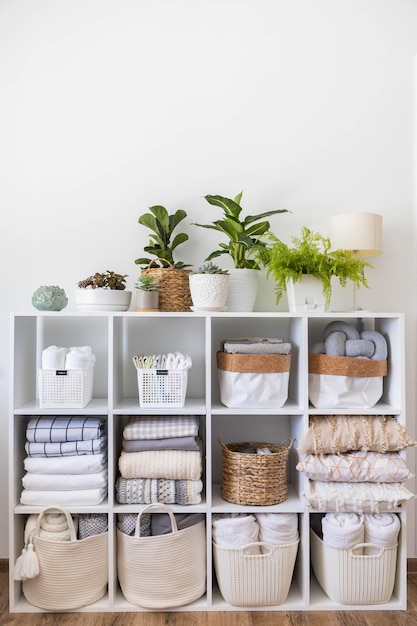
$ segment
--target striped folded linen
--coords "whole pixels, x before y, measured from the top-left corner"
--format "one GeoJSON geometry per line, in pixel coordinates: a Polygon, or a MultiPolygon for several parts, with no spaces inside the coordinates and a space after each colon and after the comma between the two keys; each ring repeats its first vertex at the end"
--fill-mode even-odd
{"type": "Polygon", "coordinates": [[[188,436],[190,437],[176,437],[160,439],[144,439],[128,440],[122,439],[122,446],[124,451],[129,452],[134,452],[150,450],[164,450],[168,449],[185,450],[200,450],[200,445],[197,437],[188,436]]]}
{"type": "Polygon", "coordinates": [[[107,488],[97,488],[95,489],[87,489],[68,491],[56,490],[58,491],[46,490],[30,490],[24,489],[21,493],[20,500],[21,504],[28,505],[46,506],[59,505],[63,506],[86,505],[93,505],[100,504],[105,498],[107,494],[107,488]]]}
{"type": "Polygon", "coordinates": [[[83,455],[76,455],[60,457],[26,457],[24,460],[24,469],[28,472],[38,474],[87,474],[100,472],[108,466],[107,454],[85,454],[83,455]]]}
{"type": "Polygon", "coordinates": [[[132,416],[128,424],[124,427],[123,434],[123,438],[127,440],[144,439],[161,439],[175,437],[198,436],[199,420],[197,416],[186,415],[170,416],[154,416],[132,416]]]}
{"type": "Polygon", "coordinates": [[[200,480],[184,480],[150,479],[146,478],[126,479],[119,477],[116,482],[116,498],[119,503],[126,504],[145,504],[158,503],[188,505],[197,504],[201,503],[201,495],[204,483],[200,480]]]}
{"type": "Polygon", "coordinates": [[[107,486],[107,471],[104,470],[100,472],[91,474],[59,474],[55,475],[49,474],[40,474],[26,473],[22,479],[22,484],[25,489],[30,490],[38,490],[42,491],[51,490],[59,490],[66,491],[90,489],[101,488],[107,486]]]}
{"type": "Polygon", "coordinates": [[[107,442],[107,437],[103,437],[96,439],[83,441],[43,443],[39,442],[25,442],[25,450],[28,457],[54,457],[78,455],[93,454],[102,454],[107,442]]]}
{"type": "Polygon", "coordinates": [[[81,441],[98,439],[105,434],[105,420],[99,417],[91,416],[41,416],[31,418],[26,428],[26,440],[30,442],[47,442],[49,443],[56,442],[81,441]]]}
{"type": "Polygon", "coordinates": [[[201,451],[164,450],[156,451],[128,452],[122,451],[118,462],[120,474],[124,478],[161,478],[170,479],[197,480],[201,477],[202,471],[202,456],[201,451]]]}

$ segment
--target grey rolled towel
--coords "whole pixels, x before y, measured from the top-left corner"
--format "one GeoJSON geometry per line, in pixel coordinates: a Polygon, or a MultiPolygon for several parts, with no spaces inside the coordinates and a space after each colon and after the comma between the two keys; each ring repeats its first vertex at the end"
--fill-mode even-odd
{"type": "Polygon", "coordinates": [[[361,357],[372,358],[375,351],[375,346],[373,342],[367,339],[353,339],[351,340],[347,339],[345,346],[345,353],[347,357],[361,357]]]}
{"type": "Polygon", "coordinates": [[[341,331],[346,335],[346,339],[359,339],[360,337],[359,331],[351,324],[344,321],[335,320],[329,323],[324,329],[323,333],[323,337],[325,341],[330,334],[336,331],[341,331]]]}
{"type": "Polygon", "coordinates": [[[325,354],[325,346],[324,342],[318,342],[314,344],[310,351],[311,353],[318,354],[325,354]]]}
{"type": "Polygon", "coordinates": [[[374,360],[386,360],[388,353],[387,343],[385,337],[380,333],[376,331],[361,331],[361,338],[372,342],[374,346],[374,352],[371,358],[374,360]]]}
{"type": "Polygon", "coordinates": [[[345,356],[346,333],[340,331],[334,331],[327,336],[324,343],[325,345],[325,354],[329,356],[345,356]]]}

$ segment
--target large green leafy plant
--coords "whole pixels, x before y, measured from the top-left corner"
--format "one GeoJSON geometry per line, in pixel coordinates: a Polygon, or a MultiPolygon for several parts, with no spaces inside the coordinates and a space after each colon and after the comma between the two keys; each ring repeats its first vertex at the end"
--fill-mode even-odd
{"type": "Polygon", "coordinates": [[[223,209],[223,218],[214,221],[210,224],[194,224],[198,226],[218,231],[227,237],[227,243],[221,242],[218,249],[211,253],[205,260],[209,261],[224,254],[231,256],[235,268],[261,269],[254,254],[256,248],[266,246],[265,239],[269,233],[270,225],[269,221],[265,219],[275,214],[289,212],[285,209],[279,209],[261,213],[257,215],[249,215],[242,219],[241,214],[242,210],[241,201],[243,193],[241,192],[233,199],[217,195],[206,195],[205,198],[209,204],[223,209]]]}
{"type": "Polygon", "coordinates": [[[142,215],[138,218],[138,223],[146,227],[152,231],[148,245],[144,247],[144,251],[155,258],[142,257],[135,260],[135,264],[147,266],[152,262],[152,267],[168,267],[172,266],[178,269],[189,267],[182,262],[174,260],[174,252],[178,247],[189,239],[188,234],[184,233],[179,233],[174,236],[174,231],[181,222],[187,217],[187,213],[181,209],[170,215],[166,208],[160,205],[149,207],[149,212],[142,215]]]}
{"type": "Polygon", "coordinates": [[[372,268],[372,265],[356,255],[353,251],[341,250],[331,251],[331,240],[303,226],[300,237],[291,237],[293,246],[287,245],[272,234],[270,236],[270,245],[264,248],[258,248],[257,253],[259,262],[267,267],[267,275],[271,274],[275,282],[275,289],[278,303],[286,289],[288,279],[292,278],[294,282],[300,282],[303,276],[308,275],[318,278],[322,283],[327,306],[329,305],[332,291],[331,278],[334,276],[338,278],[341,285],[345,286],[348,280],[353,281],[357,288],[361,285],[369,287],[364,271],[366,267],[372,268]]]}

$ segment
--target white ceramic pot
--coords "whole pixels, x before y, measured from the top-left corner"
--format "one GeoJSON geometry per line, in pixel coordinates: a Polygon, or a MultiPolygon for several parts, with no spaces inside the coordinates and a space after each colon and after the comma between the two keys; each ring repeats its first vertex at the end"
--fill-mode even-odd
{"type": "Polygon", "coordinates": [[[230,279],[229,282],[229,292],[227,302],[228,311],[232,311],[236,312],[243,311],[253,311],[257,295],[258,285],[259,270],[240,268],[242,269],[234,268],[229,270],[230,279]]]}
{"type": "Polygon", "coordinates": [[[115,290],[99,288],[94,289],[88,288],[77,288],[74,292],[74,301],[76,308],[82,311],[127,311],[131,305],[132,292],[124,290],[115,290]]]}
{"type": "Polygon", "coordinates": [[[189,281],[191,297],[193,304],[193,309],[208,310],[224,310],[226,306],[229,287],[229,274],[189,274],[189,281]]]}
{"type": "Polygon", "coordinates": [[[294,282],[292,279],[288,279],[286,288],[289,310],[290,312],[311,311],[326,311],[326,302],[325,297],[323,294],[323,285],[321,280],[313,276],[307,275],[302,277],[301,281],[294,282]]]}
{"type": "Polygon", "coordinates": [[[142,311],[151,312],[158,311],[159,295],[159,291],[150,291],[138,290],[136,294],[136,311],[142,311]]]}

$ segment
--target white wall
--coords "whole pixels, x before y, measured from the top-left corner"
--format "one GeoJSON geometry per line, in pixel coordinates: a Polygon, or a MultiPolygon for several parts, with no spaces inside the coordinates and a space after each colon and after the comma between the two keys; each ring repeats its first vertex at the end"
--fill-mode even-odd
{"type": "MultiPolygon", "coordinates": [[[[406,313],[408,407],[411,423],[415,414],[416,225],[414,184],[415,60],[417,49],[417,5],[415,0],[105,0],[4,0],[0,1],[0,244],[2,288],[0,307],[0,479],[1,492],[7,489],[8,337],[10,310],[31,310],[31,293],[41,284],[59,284],[71,295],[77,281],[95,271],[110,269],[129,274],[130,287],[139,271],[133,260],[142,254],[149,235],[136,221],[151,204],[163,204],[170,210],[187,209],[190,242],[183,246],[182,260],[197,264],[218,245],[215,234],[191,225],[220,215],[201,198],[207,192],[231,196],[244,189],[244,205],[249,212],[284,207],[293,213],[272,218],[273,231],[286,240],[299,233],[302,224],[328,235],[332,214],[348,211],[370,211],[384,215],[384,252],[368,275],[372,289],[360,292],[360,304],[371,309],[406,313]]],[[[8,556],[6,496],[0,515],[0,558],[8,556]]],[[[274,310],[273,286],[266,282],[256,308],[274,310]]],[[[415,556],[415,538],[410,531],[409,556],[415,556]]]]}

